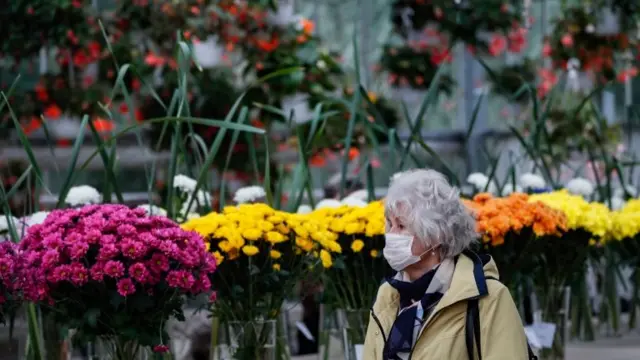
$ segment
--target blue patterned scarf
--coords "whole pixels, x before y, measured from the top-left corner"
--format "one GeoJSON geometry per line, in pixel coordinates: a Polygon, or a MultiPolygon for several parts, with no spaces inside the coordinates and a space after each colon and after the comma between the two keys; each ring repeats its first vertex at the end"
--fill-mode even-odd
{"type": "Polygon", "coordinates": [[[412,282],[408,281],[406,274],[399,273],[388,282],[398,291],[400,298],[400,310],[392,327],[384,349],[384,360],[403,360],[407,359],[421,331],[423,324],[449,287],[455,266],[454,260],[447,259],[433,269],[427,272],[420,278],[412,282]]]}

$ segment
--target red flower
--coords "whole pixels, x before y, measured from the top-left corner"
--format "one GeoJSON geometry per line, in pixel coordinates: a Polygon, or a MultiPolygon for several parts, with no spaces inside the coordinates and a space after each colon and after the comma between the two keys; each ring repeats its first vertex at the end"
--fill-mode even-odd
{"type": "Polygon", "coordinates": [[[258,39],[256,42],[257,46],[262,50],[267,52],[271,52],[277,49],[280,43],[279,42],[278,38],[274,36],[273,38],[267,41],[267,40],[258,39]]]}
{"type": "Polygon", "coordinates": [[[160,353],[166,353],[169,351],[169,347],[166,345],[155,345],[153,348],[153,352],[160,353]]]}
{"type": "Polygon", "coordinates": [[[159,66],[163,65],[167,61],[161,57],[155,54],[150,52],[145,57],[145,62],[147,65],[154,66],[159,66]]]}
{"type": "Polygon", "coordinates": [[[52,104],[47,107],[44,112],[44,115],[48,118],[52,119],[56,119],[60,117],[62,113],[62,110],[56,104],[52,104]]]}
{"type": "Polygon", "coordinates": [[[37,84],[35,88],[36,97],[39,101],[43,102],[47,102],[48,100],[49,99],[47,90],[45,86],[41,84],[37,84]]]}
{"type": "Polygon", "coordinates": [[[562,36],[561,41],[562,45],[566,47],[572,47],[574,44],[574,40],[572,35],[570,34],[566,34],[562,36]]]}
{"type": "Polygon", "coordinates": [[[85,50],[80,50],[76,51],[73,56],[73,64],[76,66],[80,67],[84,67],[90,63],[91,61],[85,50]]]}
{"type": "Polygon", "coordinates": [[[526,44],[526,39],[527,29],[520,27],[509,32],[508,36],[509,42],[509,51],[512,52],[518,53],[522,51],[526,44]]]}
{"type": "Polygon", "coordinates": [[[88,45],[88,49],[90,57],[95,60],[99,58],[100,57],[101,49],[100,43],[96,41],[91,41],[88,45]]]}
{"type": "Polygon", "coordinates": [[[542,54],[546,57],[550,56],[552,53],[552,48],[550,44],[546,41],[545,41],[543,45],[542,54]]]}
{"type": "Polygon", "coordinates": [[[501,35],[495,34],[494,34],[491,39],[489,46],[489,52],[492,56],[496,56],[501,54],[505,49],[507,44],[505,37],[501,35]]]}

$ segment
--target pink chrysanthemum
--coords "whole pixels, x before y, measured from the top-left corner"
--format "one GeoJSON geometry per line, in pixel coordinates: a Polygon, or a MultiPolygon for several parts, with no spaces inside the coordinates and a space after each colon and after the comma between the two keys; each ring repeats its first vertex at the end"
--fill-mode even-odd
{"type": "MultiPolygon", "coordinates": [[[[214,256],[206,252],[201,235],[181,229],[179,225],[165,217],[148,216],[143,209],[134,209],[121,205],[104,204],[52,211],[42,224],[31,226],[19,246],[22,253],[25,297],[30,301],[46,303],[55,307],[56,313],[63,314],[58,321],[69,322],[79,330],[102,336],[125,336],[121,334],[138,334],[134,340],[149,339],[148,347],[163,343],[155,329],[161,328],[170,317],[181,312],[186,297],[211,292],[210,277],[216,269],[214,256]],[[97,314],[98,319],[85,316],[87,310],[97,314]],[[140,314],[145,314],[144,327],[139,320],[140,314]]],[[[15,266],[0,256],[0,276],[15,266]]]]}
{"type": "Polygon", "coordinates": [[[129,278],[125,278],[120,280],[119,280],[117,284],[117,290],[120,295],[124,297],[126,297],[135,293],[136,289],[134,282],[129,278]]]}

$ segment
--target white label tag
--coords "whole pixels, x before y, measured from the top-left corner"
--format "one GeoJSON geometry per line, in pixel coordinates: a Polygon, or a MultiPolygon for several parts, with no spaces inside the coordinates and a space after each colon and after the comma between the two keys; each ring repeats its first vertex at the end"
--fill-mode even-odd
{"type": "Polygon", "coordinates": [[[541,322],[539,323],[535,323],[531,325],[526,327],[525,330],[530,329],[536,336],[539,343],[542,348],[551,348],[552,346],[556,329],[556,325],[552,323],[541,322]]]}
{"type": "Polygon", "coordinates": [[[296,324],[297,329],[304,335],[307,340],[311,341],[315,341],[315,339],[308,328],[304,323],[300,321],[296,321],[295,326],[296,324]]]}
{"type": "Polygon", "coordinates": [[[529,327],[525,327],[524,329],[529,345],[533,348],[537,349],[541,349],[542,347],[538,338],[535,332],[529,327]]]}
{"type": "Polygon", "coordinates": [[[364,346],[363,344],[357,344],[355,345],[354,346],[355,350],[356,360],[363,360],[364,346]]]}

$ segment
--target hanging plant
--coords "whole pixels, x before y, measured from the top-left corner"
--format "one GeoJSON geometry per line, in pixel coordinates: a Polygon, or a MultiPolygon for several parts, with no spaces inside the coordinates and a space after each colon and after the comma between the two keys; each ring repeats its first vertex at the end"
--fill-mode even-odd
{"type": "MultiPolygon", "coordinates": [[[[510,99],[526,84],[533,84],[536,80],[536,66],[533,60],[527,58],[521,64],[510,65],[504,66],[495,72],[496,77],[488,77],[488,79],[492,84],[493,92],[510,99]]],[[[530,96],[528,91],[524,91],[512,100],[519,102],[527,102],[530,96]]]]}
{"type": "Polygon", "coordinates": [[[71,49],[82,47],[84,42],[90,37],[91,32],[96,30],[96,22],[92,15],[88,12],[91,8],[89,0],[43,0],[39,1],[27,0],[11,0],[0,8],[0,37],[2,41],[0,52],[13,57],[17,60],[29,57],[37,54],[43,45],[54,45],[60,48],[71,49]]]}
{"type": "MultiPolygon", "coordinates": [[[[560,163],[568,158],[574,150],[583,152],[589,149],[602,148],[609,152],[613,153],[619,143],[620,137],[620,126],[599,121],[594,112],[593,104],[588,103],[580,108],[582,98],[576,99],[575,93],[560,99],[556,99],[550,106],[545,122],[548,146],[547,156],[552,158],[548,160],[560,163]]],[[[534,132],[537,125],[535,121],[525,124],[526,130],[534,132]]]]}
{"type": "MultiPolygon", "coordinates": [[[[388,45],[384,47],[384,51],[380,61],[381,69],[387,71],[389,75],[388,80],[389,84],[395,87],[410,87],[416,89],[428,89],[435,76],[439,65],[449,63],[453,60],[450,52],[446,49],[435,47],[427,47],[419,48],[406,45],[402,46],[396,46],[388,45]]],[[[438,86],[440,91],[450,94],[455,81],[448,75],[444,75],[440,77],[438,86]]]]}
{"type": "Polygon", "coordinates": [[[521,9],[512,5],[507,1],[501,0],[464,0],[460,1],[440,0],[396,0],[393,5],[394,13],[393,21],[397,28],[406,35],[408,30],[415,30],[420,31],[430,24],[436,24],[439,31],[448,36],[451,42],[460,41],[483,53],[494,55],[496,42],[506,42],[505,36],[515,29],[520,28],[523,22],[521,9]]]}
{"type": "Polygon", "coordinates": [[[580,61],[582,71],[592,71],[598,75],[598,79],[602,81],[608,81],[616,78],[618,71],[616,67],[616,55],[631,49],[634,45],[627,33],[622,33],[609,35],[599,34],[596,27],[597,21],[596,13],[588,11],[581,7],[572,7],[564,11],[562,16],[556,20],[553,30],[547,39],[543,51],[543,55],[551,57],[556,68],[565,70],[570,59],[574,58],[580,61]]]}

